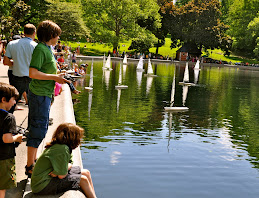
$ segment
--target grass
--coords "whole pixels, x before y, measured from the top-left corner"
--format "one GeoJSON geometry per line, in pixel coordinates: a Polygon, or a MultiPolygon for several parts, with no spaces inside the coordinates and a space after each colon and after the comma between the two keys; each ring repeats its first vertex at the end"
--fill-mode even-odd
{"type": "MultiPolygon", "coordinates": [[[[94,56],[101,56],[105,53],[106,55],[110,50],[112,53],[112,46],[107,45],[107,44],[96,43],[80,42],[82,43],[72,42],[66,42],[65,41],[66,45],[71,45],[73,51],[74,50],[80,45],[80,50],[81,54],[85,55],[94,56]],[[86,48],[83,47],[86,45],[86,48]]],[[[246,63],[247,62],[251,64],[254,63],[254,64],[258,64],[259,62],[259,61],[258,61],[254,59],[250,59],[238,56],[232,54],[229,56],[224,56],[224,52],[219,49],[215,49],[213,50],[208,50],[208,57],[216,60],[220,60],[234,63],[238,62],[242,62],[246,63]]],[[[168,56],[173,58],[173,60],[176,56],[176,55],[177,48],[170,49],[171,42],[170,38],[166,38],[164,46],[160,47],[158,53],[164,57],[168,56]]],[[[123,42],[119,44],[120,48],[119,47],[119,52],[122,53],[123,51],[133,53],[135,52],[128,50],[129,47],[131,43],[131,41],[126,41],[128,42],[123,42]]],[[[156,52],[156,48],[154,47],[149,49],[151,53],[155,53],[156,52]]],[[[203,55],[206,55],[205,51],[204,53],[203,51],[203,55]]]]}

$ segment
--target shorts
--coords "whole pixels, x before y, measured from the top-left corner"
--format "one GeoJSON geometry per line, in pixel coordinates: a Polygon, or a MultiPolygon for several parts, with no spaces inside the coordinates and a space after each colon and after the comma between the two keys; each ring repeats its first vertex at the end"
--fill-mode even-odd
{"type": "Polygon", "coordinates": [[[0,190],[8,189],[16,187],[16,178],[15,163],[15,159],[13,158],[9,158],[11,159],[1,160],[0,161],[0,165],[1,169],[0,174],[0,190]]]}
{"type": "Polygon", "coordinates": [[[59,177],[52,178],[48,185],[42,190],[39,192],[34,194],[41,195],[55,195],[61,193],[63,193],[69,190],[76,190],[80,189],[80,186],[79,186],[81,178],[81,168],[78,166],[72,166],[72,167],[68,172],[68,174],[65,178],[61,179],[57,178],[59,177]]]}
{"type": "Polygon", "coordinates": [[[27,143],[26,145],[31,147],[38,148],[43,139],[44,139],[48,129],[49,119],[49,115],[51,103],[51,99],[47,96],[40,96],[33,94],[30,90],[29,92],[28,98],[29,104],[28,127],[29,132],[27,136],[27,143]]]}

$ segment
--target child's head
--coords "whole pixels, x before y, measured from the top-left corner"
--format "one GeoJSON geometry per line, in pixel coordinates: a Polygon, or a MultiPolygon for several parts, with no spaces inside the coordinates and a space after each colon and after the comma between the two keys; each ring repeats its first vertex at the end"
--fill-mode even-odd
{"type": "Polygon", "coordinates": [[[39,41],[43,42],[47,42],[51,39],[61,35],[61,28],[55,23],[49,20],[45,20],[47,21],[42,21],[39,25],[37,29],[37,36],[39,41]]]}
{"type": "Polygon", "coordinates": [[[82,138],[84,133],[84,129],[72,123],[62,123],[64,124],[60,124],[54,133],[52,137],[52,138],[51,142],[46,145],[46,148],[48,148],[54,145],[55,144],[65,144],[72,150],[79,146],[81,139],[82,138]]]}
{"type": "Polygon", "coordinates": [[[19,93],[15,87],[6,83],[0,82],[0,103],[2,102],[3,98],[5,98],[6,102],[10,102],[9,101],[13,96],[16,100],[18,98],[19,94],[19,93]]]}

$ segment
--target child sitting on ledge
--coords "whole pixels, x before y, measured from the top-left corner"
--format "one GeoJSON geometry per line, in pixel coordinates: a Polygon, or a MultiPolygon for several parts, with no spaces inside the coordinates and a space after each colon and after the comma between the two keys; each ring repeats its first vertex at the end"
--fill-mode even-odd
{"type": "Polygon", "coordinates": [[[46,145],[44,151],[37,161],[33,170],[31,181],[32,192],[39,195],[54,195],[65,192],[69,190],[74,190],[81,189],[85,195],[89,198],[96,198],[93,184],[90,172],[86,169],[82,169],[78,166],[72,166],[70,163],[72,150],[78,147],[85,131],[80,127],[74,124],[70,123],[64,123],[59,125],[53,135],[51,142],[46,145]]]}

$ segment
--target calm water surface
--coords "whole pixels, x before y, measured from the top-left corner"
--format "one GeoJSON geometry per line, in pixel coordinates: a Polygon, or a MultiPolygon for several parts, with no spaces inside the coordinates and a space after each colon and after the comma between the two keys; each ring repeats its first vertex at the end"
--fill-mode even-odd
{"type": "MultiPolygon", "coordinates": [[[[102,62],[94,62],[94,84],[92,93],[85,91],[84,87],[89,85],[89,74],[84,79],[77,80],[77,88],[83,91],[76,97],[81,102],[74,105],[77,124],[85,128],[85,137],[81,149],[84,167],[91,171],[98,198],[148,198],[152,197],[169,198],[217,198],[221,197],[250,198],[259,198],[259,128],[258,124],[259,106],[259,72],[242,70],[235,68],[201,67],[198,82],[191,65],[189,65],[190,81],[197,81],[196,86],[189,86],[187,96],[183,97],[183,86],[178,84],[183,78],[185,64],[153,64],[153,68],[158,77],[145,77],[143,73],[136,73],[136,64],[131,63],[123,67],[122,77],[124,85],[128,85],[128,89],[120,90],[115,90],[119,77],[120,62],[112,62],[113,71],[103,71],[102,69],[102,62]],[[174,72],[176,76],[175,106],[181,106],[185,104],[190,111],[170,114],[164,111],[164,106],[169,106],[174,72]]],[[[86,73],[90,73],[91,62],[86,62],[90,65],[86,73]]]]}

